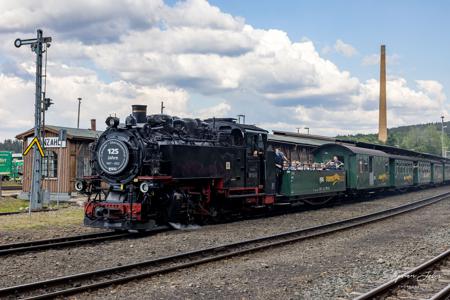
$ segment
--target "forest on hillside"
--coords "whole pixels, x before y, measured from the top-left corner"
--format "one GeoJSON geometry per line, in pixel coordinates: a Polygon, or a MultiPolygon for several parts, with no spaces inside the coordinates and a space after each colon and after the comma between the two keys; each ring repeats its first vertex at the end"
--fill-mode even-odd
{"type": "MultiPolygon", "coordinates": [[[[388,139],[386,143],[388,145],[407,149],[415,151],[428,153],[432,154],[441,155],[442,150],[441,137],[441,123],[428,123],[430,124],[411,125],[388,129],[388,139]]],[[[354,135],[340,135],[335,138],[371,143],[380,144],[377,134],[356,134],[354,135]]],[[[449,136],[450,132],[450,122],[444,122],[444,146],[448,147],[450,144],[450,140],[449,136]]]]}
{"type": "Polygon", "coordinates": [[[0,142],[0,151],[11,151],[15,153],[21,153],[22,151],[22,142],[16,139],[12,140],[13,139],[6,139],[2,142],[0,142]]]}

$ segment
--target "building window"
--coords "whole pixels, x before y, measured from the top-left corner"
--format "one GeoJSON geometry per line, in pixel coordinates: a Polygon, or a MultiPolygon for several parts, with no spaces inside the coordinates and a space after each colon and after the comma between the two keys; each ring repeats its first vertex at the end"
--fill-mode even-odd
{"type": "Polygon", "coordinates": [[[57,155],[54,151],[46,150],[45,155],[43,159],[42,170],[42,174],[44,178],[56,178],[57,176],[57,171],[58,159],[57,155]]]}

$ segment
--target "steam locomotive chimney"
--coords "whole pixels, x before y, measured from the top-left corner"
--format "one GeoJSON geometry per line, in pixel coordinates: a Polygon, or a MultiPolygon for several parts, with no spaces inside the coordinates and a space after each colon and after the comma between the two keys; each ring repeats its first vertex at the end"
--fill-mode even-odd
{"type": "Polygon", "coordinates": [[[89,128],[93,131],[96,131],[96,119],[92,119],[90,120],[91,124],[91,128],[89,128]]]}
{"type": "Polygon", "coordinates": [[[146,121],[147,110],[147,106],[145,105],[132,105],[132,114],[135,118],[138,124],[139,123],[145,123],[146,121]]]}
{"type": "Polygon", "coordinates": [[[386,144],[387,138],[387,119],[386,96],[386,62],[385,45],[381,46],[380,70],[380,78],[379,113],[379,125],[378,140],[386,144]]]}

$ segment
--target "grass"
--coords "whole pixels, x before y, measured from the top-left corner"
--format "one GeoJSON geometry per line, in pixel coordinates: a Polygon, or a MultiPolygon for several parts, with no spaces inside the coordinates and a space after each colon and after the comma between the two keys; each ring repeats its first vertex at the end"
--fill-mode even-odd
{"type": "MultiPolygon", "coordinates": [[[[70,206],[66,203],[61,203],[58,210],[47,212],[32,212],[31,216],[27,213],[4,216],[0,217],[0,231],[6,231],[28,229],[55,229],[55,227],[72,227],[75,225],[82,225],[84,215],[83,208],[70,206]]],[[[14,212],[23,210],[27,210],[29,204],[28,200],[20,200],[13,197],[2,197],[0,200],[0,212],[14,212]]],[[[56,203],[51,202],[50,208],[56,208],[56,203]]]]}
{"type": "Polygon", "coordinates": [[[2,184],[2,186],[22,186],[21,183],[20,183],[13,181],[3,181],[2,184]]]}
{"type": "Polygon", "coordinates": [[[68,207],[60,210],[48,212],[32,212],[31,216],[25,213],[21,214],[0,217],[0,232],[4,231],[34,229],[50,229],[54,230],[58,227],[72,227],[75,225],[81,226],[83,222],[84,212],[82,207],[68,207]]]}
{"type": "MultiPolygon", "coordinates": [[[[2,197],[0,200],[0,212],[14,212],[28,210],[29,202],[28,200],[20,200],[16,198],[5,196],[7,197],[2,197]]],[[[53,208],[51,209],[57,208],[57,203],[53,201],[48,205],[48,208],[53,208]]],[[[69,207],[69,203],[60,203],[58,208],[65,208],[69,207]]]]}
{"type": "Polygon", "coordinates": [[[26,200],[21,200],[11,197],[2,197],[0,200],[0,212],[14,212],[19,211],[24,209],[29,206],[28,205],[29,202],[26,200]]]}

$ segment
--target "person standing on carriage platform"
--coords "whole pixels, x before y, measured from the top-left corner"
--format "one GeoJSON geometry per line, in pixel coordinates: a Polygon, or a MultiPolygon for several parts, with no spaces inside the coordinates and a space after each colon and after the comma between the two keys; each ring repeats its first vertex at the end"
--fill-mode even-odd
{"type": "Polygon", "coordinates": [[[275,148],[275,156],[276,176],[276,192],[279,194],[281,191],[283,168],[284,162],[288,162],[288,160],[284,153],[282,152],[280,148],[275,148]]]}

